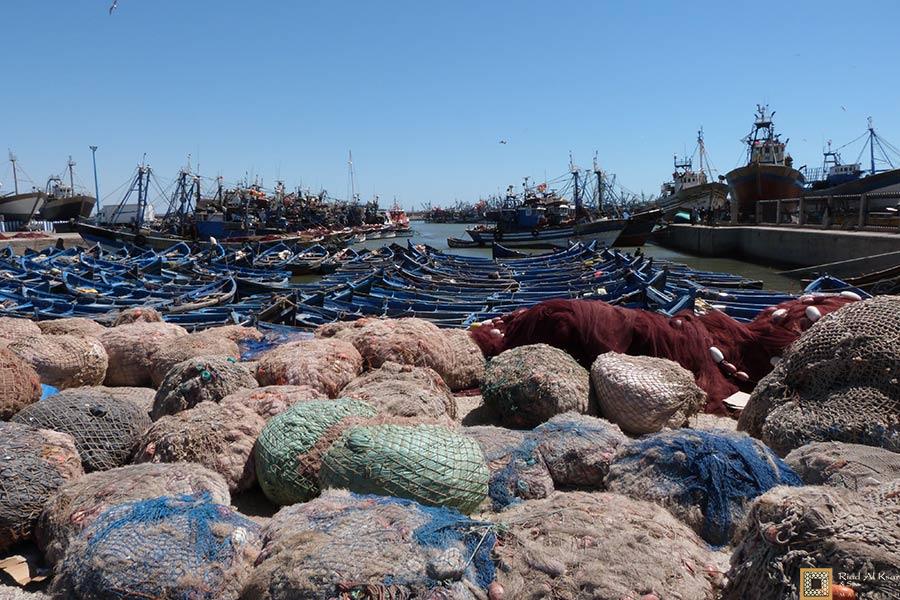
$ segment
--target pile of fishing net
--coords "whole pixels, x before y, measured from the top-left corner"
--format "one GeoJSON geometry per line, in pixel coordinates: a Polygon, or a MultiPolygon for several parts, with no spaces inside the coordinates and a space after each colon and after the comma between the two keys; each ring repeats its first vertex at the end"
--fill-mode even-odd
{"type": "Polygon", "coordinates": [[[177,495],[207,492],[213,502],[226,505],[231,501],[227,485],[221,476],[197,464],[186,462],[168,464],[148,464],[130,465],[105,471],[92,473],[66,483],[57,489],[46,503],[35,528],[35,537],[48,562],[53,566],[62,559],[69,544],[69,540],[77,535],[100,515],[112,506],[130,501],[177,495]]]}
{"type": "Polygon", "coordinates": [[[70,436],[17,423],[0,422],[0,553],[16,543],[30,538],[36,521],[47,499],[68,480],[83,476],[82,466],[73,440],[70,436]]]}
{"type": "MultiPolygon", "coordinates": [[[[735,535],[737,543],[723,596],[724,600],[769,600],[775,598],[795,598],[799,596],[800,568],[827,566],[833,568],[833,583],[854,589],[855,594],[841,597],[865,600],[888,600],[900,597],[900,519],[890,506],[879,506],[859,494],[842,488],[813,486],[796,488],[779,487],[758,498],[753,504],[741,530],[735,535]]],[[[821,597],[832,597],[827,587],[821,597]]]]}
{"type": "Polygon", "coordinates": [[[135,307],[122,310],[117,315],[112,326],[116,327],[129,324],[138,323],[154,323],[163,321],[162,315],[154,308],[150,307],[135,307]]]}
{"type": "Polygon", "coordinates": [[[134,462],[174,463],[183,461],[200,464],[225,477],[230,491],[235,492],[248,489],[256,483],[253,447],[255,442],[266,421],[249,408],[239,405],[224,405],[213,402],[203,402],[187,410],[181,411],[174,415],[161,417],[145,432],[134,462]]]}
{"type": "Polygon", "coordinates": [[[43,334],[54,335],[70,335],[99,338],[104,332],[106,328],[92,319],[81,317],[71,317],[37,322],[37,324],[43,334]]]}
{"type": "Polygon", "coordinates": [[[301,402],[269,420],[257,440],[256,449],[257,478],[266,496],[274,502],[285,505],[312,499],[324,488],[342,488],[359,493],[369,493],[407,498],[429,505],[447,506],[471,513],[487,495],[488,471],[481,451],[476,442],[445,426],[394,417],[377,417],[377,410],[364,402],[348,399],[301,402]]]}
{"type": "Polygon", "coordinates": [[[31,337],[41,335],[41,329],[35,323],[28,319],[9,317],[0,317],[0,347],[5,346],[11,342],[24,337],[31,337]]]}
{"type": "Polygon", "coordinates": [[[760,442],[744,434],[683,429],[654,434],[622,445],[611,464],[605,483],[609,491],[656,503],[664,506],[711,544],[720,545],[728,543],[735,528],[743,519],[752,500],[775,486],[797,486],[802,484],[798,476],[780,459],[760,442]]]}
{"type": "Polygon", "coordinates": [[[259,383],[264,386],[273,385],[306,385],[318,390],[329,398],[335,398],[342,388],[346,385],[362,371],[363,361],[362,357],[353,345],[346,341],[334,339],[320,339],[316,338],[287,343],[270,350],[260,357],[256,373],[259,383]]]}
{"type": "Polygon", "coordinates": [[[390,362],[385,362],[380,368],[363,374],[352,381],[340,392],[341,397],[352,398],[364,401],[376,408],[381,414],[403,417],[422,417],[439,420],[443,419],[451,421],[456,418],[457,412],[456,400],[440,375],[428,367],[418,367],[390,362]]]}
{"type": "Polygon", "coordinates": [[[85,472],[104,470],[124,465],[130,460],[143,434],[150,425],[150,418],[138,404],[107,393],[101,388],[84,387],[68,389],[28,406],[15,415],[12,421],[68,434],[73,438],[85,472]]]}
{"type": "Polygon", "coordinates": [[[696,385],[693,375],[674,361],[654,357],[632,356],[609,352],[597,357],[591,369],[591,379],[592,389],[601,415],[620,426],[627,433],[637,435],[656,432],[666,427],[675,428],[685,426],[690,417],[702,410],[706,404],[706,394],[696,385]]]}
{"type": "Polygon", "coordinates": [[[21,338],[6,347],[32,366],[38,374],[42,383],[61,389],[102,384],[106,375],[108,363],[108,356],[102,344],[95,338],[70,335],[41,335],[37,336],[21,338]]]}
{"type": "Polygon", "coordinates": [[[105,394],[114,398],[132,402],[141,408],[142,412],[149,415],[152,409],[156,393],[156,390],[152,388],[120,386],[116,387],[96,386],[91,389],[105,394]]]}
{"type": "Polygon", "coordinates": [[[237,360],[241,357],[238,345],[232,340],[214,335],[208,332],[200,332],[178,337],[159,347],[152,357],[151,379],[155,386],[159,386],[172,368],[186,360],[204,357],[221,356],[237,360]]]}
{"type": "Polygon", "coordinates": [[[900,296],[882,296],[851,304],[820,319],[790,347],[772,373],[757,386],[739,420],[739,428],[764,441],[781,455],[813,441],[838,441],[883,447],[896,452],[900,450],[900,307],[900,296]]]}
{"type": "Polygon", "coordinates": [[[176,598],[238,600],[261,547],[260,526],[227,507],[211,501],[208,493],[162,497],[118,504],[105,511],[76,537],[72,538],[51,589],[58,596],[76,598],[176,598]]]}
{"type": "Polygon", "coordinates": [[[470,519],[453,510],[426,506],[407,500],[329,491],[313,501],[285,508],[275,515],[264,531],[265,546],[243,596],[245,600],[348,599],[376,599],[487,600],[495,572],[491,557],[495,537],[492,524],[470,519]]]}
{"type": "Polygon", "coordinates": [[[154,420],[191,408],[203,402],[218,402],[226,396],[239,390],[257,388],[258,384],[251,371],[242,365],[229,358],[217,356],[185,360],[170,369],[157,391],[151,415],[154,420]]]}
{"type": "Polygon", "coordinates": [[[563,351],[545,344],[537,344],[511,349],[492,359],[487,365],[481,390],[484,404],[497,413],[503,426],[515,428],[532,428],[558,414],[572,411],[582,413],[588,413],[590,392],[589,373],[570,356],[563,351]]]}
{"type": "Polygon", "coordinates": [[[468,331],[457,329],[448,329],[443,332],[452,350],[444,377],[449,388],[454,391],[458,391],[478,388],[483,380],[486,362],[484,355],[479,347],[472,338],[468,331]]]}
{"type": "Polygon", "coordinates": [[[153,366],[152,357],[159,348],[173,341],[177,336],[188,335],[184,328],[173,324],[158,322],[135,322],[130,324],[122,325],[105,330],[99,338],[110,358],[105,383],[110,386],[131,386],[144,387],[152,385],[151,371],[153,366]]]}
{"type": "Polygon", "coordinates": [[[498,542],[494,549],[497,564],[496,579],[504,591],[504,598],[520,600],[597,598],[605,600],[678,598],[688,600],[713,600],[722,561],[719,555],[709,552],[704,543],[688,528],[663,509],[653,504],[610,493],[556,492],[546,499],[526,501],[511,507],[503,513],[498,542]]]}
{"type": "Polygon", "coordinates": [[[204,332],[208,335],[217,336],[238,343],[253,341],[257,342],[263,339],[264,334],[254,327],[250,327],[241,325],[225,325],[209,329],[204,332]]]}
{"type": "Polygon", "coordinates": [[[0,346],[0,421],[8,420],[23,408],[40,399],[42,391],[39,377],[33,368],[15,354],[0,346]]]}
{"type": "Polygon", "coordinates": [[[221,405],[237,405],[246,406],[265,419],[270,418],[284,411],[295,403],[323,398],[323,394],[310,386],[274,385],[255,388],[239,390],[228,395],[221,400],[221,405]]]}
{"type": "Polygon", "coordinates": [[[453,348],[445,335],[433,323],[417,318],[401,318],[399,319],[366,319],[354,321],[347,326],[333,331],[317,330],[317,336],[324,337],[326,333],[332,333],[334,338],[345,340],[353,344],[361,355],[367,369],[374,369],[389,361],[401,364],[429,367],[446,379],[453,354],[453,348]]]}
{"type": "Polygon", "coordinates": [[[5,586],[0,583],[0,599],[5,600],[50,600],[50,597],[41,592],[34,592],[26,591],[20,588],[9,586],[5,586]]]}
{"type": "Polygon", "coordinates": [[[814,442],[791,451],[784,460],[798,475],[806,485],[827,485],[859,491],[894,480],[900,480],[900,454],[882,448],[838,442],[814,442]]]}
{"type": "Polygon", "coordinates": [[[487,356],[495,356],[510,348],[543,343],[565,350],[588,370],[599,355],[611,351],[624,354],[650,356],[673,360],[693,373],[697,384],[708,396],[707,412],[725,412],[721,401],[741,389],[747,392],[770,371],[773,357],[778,357],[815,319],[854,301],[851,297],[822,295],[783,303],[766,311],[748,324],[741,324],[720,311],[714,311],[698,316],[686,310],[672,317],[648,311],[620,307],[593,300],[549,300],[527,309],[511,313],[487,326],[477,328],[470,333],[487,356]],[[711,357],[710,347],[716,347],[725,359],[718,362],[711,357]]]}

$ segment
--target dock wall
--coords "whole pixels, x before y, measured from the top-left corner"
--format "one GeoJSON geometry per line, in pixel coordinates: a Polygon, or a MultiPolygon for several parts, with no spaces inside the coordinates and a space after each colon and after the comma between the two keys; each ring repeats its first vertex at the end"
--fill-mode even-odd
{"type": "Polygon", "coordinates": [[[731,257],[780,266],[804,267],[900,251],[900,234],[880,232],[864,232],[793,228],[781,226],[774,227],[756,226],[724,226],[714,227],[697,225],[675,224],[662,231],[655,240],[662,246],[691,254],[702,256],[731,257]]]}

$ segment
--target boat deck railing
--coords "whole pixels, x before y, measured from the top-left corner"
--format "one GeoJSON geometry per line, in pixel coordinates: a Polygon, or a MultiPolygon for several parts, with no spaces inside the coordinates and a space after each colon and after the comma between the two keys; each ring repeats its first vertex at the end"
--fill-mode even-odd
{"type": "Polygon", "coordinates": [[[812,228],[900,233],[900,192],[881,192],[857,195],[804,196],[799,198],[794,198],[759,201],[756,206],[756,224],[771,226],[805,227],[812,228]]]}

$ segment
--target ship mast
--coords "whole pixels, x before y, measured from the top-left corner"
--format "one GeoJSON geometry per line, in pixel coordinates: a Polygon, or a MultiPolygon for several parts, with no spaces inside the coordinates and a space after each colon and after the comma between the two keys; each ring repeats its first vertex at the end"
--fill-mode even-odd
{"type": "Polygon", "coordinates": [[[600,214],[602,214],[603,206],[603,173],[598,164],[597,159],[597,153],[596,150],[593,160],[593,171],[597,180],[597,209],[600,214]]]}
{"type": "Polygon", "coordinates": [[[583,211],[582,206],[582,202],[579,187],[579,171],[573,162],[571,152],[570,154],[570,173],[572,174],[574,182],[575,219],[581,218],[580,217],[583,211]]]}
{"type": "Polygon", "coordinates": [[[701,174],[704,173],[704,159],[705,149],[703,135],[703,131],[702,126],[698,132],[698,135],[699,161],[699,171],[701,174]]]}
{"type": "Polygon", "coordinates": [[[69,155],[67,163],[67,167],[69,172],[70,182],[70,187],[71,195],[73,196],[75,195],[74,180],[73,168],[76,164],[73,160],[71,155],[69,155]]]}
{"type": "Polygon", "coordinates": [[[17,172],[16,167],[17,157],[13,154],[11,150],[9,152],[9,159],[12,164],[12,169],[14,180],[14,195],[18,195],[18,191],[17,172]]]}
{"type": "Polygon", "coordinates": [[[876,138],[873,126],[873,120],[871,116],[867,120],[869,136],[870,154],[870,159],[871,175],[875,175],[874,145],[876,138]]]}

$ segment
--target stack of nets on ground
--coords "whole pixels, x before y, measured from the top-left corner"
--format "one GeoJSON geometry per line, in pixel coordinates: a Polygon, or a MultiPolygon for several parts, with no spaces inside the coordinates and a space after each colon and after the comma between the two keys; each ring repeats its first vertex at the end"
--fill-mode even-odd
{"type": "Polygon", "coordinates": [[[106,385],[146,387],[152,385],[152,357],[159,348],[172,341],[176,337],[188,334],[184,328],[173,324],[158,322],[137,322],[118,326],[105,330],[99,337],[110,359],[105,381],[106,385]]]}
{"type": "Polygon", "coordinates": [[[56,335],[64,334],[87,337],[99,338],[106,329],[104,326],[91,319],[80,317],[70,317],[37,322],[37,324],[43,334],[56,335]]]}
{"type": "Polygon", "coordinates": [[[900,454],[882,448],[837,442],[814,442],[791,451],[785,458],[785,462],[796,472],[806,485],[825,485],[844,488],[856,491],[863,491],[869,488],[900,479],[900,454]]]}
{"type": "Polygon", "coordinates": [[[102,384],[106,375],[108,364],[108,356],[103,346],[96,338],[71,335],[40,335],[32,337],[21,338],[9,344],[8,349],[30,364],[39,375],[42,383],[61,389],[102,384]]]}
{"type": "Polygon", "coordinates": [[[503,426],[515,428],[532,428],[558,414],[572,411],[580,413],[588,413],[590,392],[589,373],[563,351],[544,344],[537,344],[508,350],[491,360],[486,369],[482,390],[484,404],[497,413],[503,426]]]}
{"type": "Polygon", "coordinates": [[[159,347],[152,357],[151,377],[154,385],[159,386],[172,368],[186,360],[204,357],[219,356],[238,360],[240,356],[238,345],[233,341],[217,334],[215,329],[198,333],[194,333],[178,337],[159,347]]]}
{"type": "Polygon", "coordinates": [[[4,347],[11,342],[24,337],[31,337],[41,335],[41,329],[33,322],[29,319],[6,317],[0,317],[0,347],[4,347]]]}
{"type": "Polygon", "coordinates": [[[364,402],[347,399],[332,401],[312,401],[295,405],[269,420],[256,442],[257,477],[264,492],[272,501],[284,505],[311,499],[324,487],[342,488],[357,492],[409,498],[428,505],[442,505],[470,512],[483,501],[487,493],[488,473],[481,450],[476,443],[446,426],[393,417],[376,417],[378,411],[364,402]]]}
{"type": "Polygon", "coordinates": [[[453,421],[457,414],[457,405],[451,391],[440,376],[430,368],[405,365],[386,361],[380,368],[363,374],[349,383],[340,393],[342,397],[358,399],[364,401],[373,406],[382,414],[403,417],[424,417],[439,420],[453,421]]]}
{"type": "Polygon", "coordinates": [[[455,511],[438,507],[429,507],[407,500],[329,491],[313,501],[285,508],[275,515],[264,531],[265,547],[243,596],[244,600],[347,599],[409,599],[484,600],[495,576],[491,555],[495,539],[492,525],[467,518],[455,511]]]}
{"type": "Polygon", "coordinates": [[[130,460],[143,434],[150,425],[150,419],[144,410],[136,403],[108,393],[99,388],[71,388],[26,407],[13,417],[13,421],[41,428],[55,430],[72,436],[86,472],[110,469],[124,465],[130,460]]]}
{"type": "Polygon", "coordinates": [[[163,321],[162,315],[155,309],[151,307],[136,307],[121,310],[116,317],[113,323],[114,327],[137,323],[157,323],[163,321]]]}
{"type": "Polygon", "coordinates": [[[203,402],[218,402],[226,396],[239,390],[257,388],[258,384],[250,370],[232,359],[220,356],[190,359],[179,363],[169,371],[157,390],[151,415],[154,420],[166,415],[170,415],[197,405],[203,402]]]}
{"type": "Polygon", "coordinates": [[[7,550],[10,546],[31,536],[34,524],[49,496],[68,480],[81,476],[83,471],[74,442],[70,436],[52,431],[42,430],[16,423],[0,422],[0,552],[7,550]]]}
{"type": "Polygon", "coordinates": [[[312,387],[329,398],[335,398],[340,390],[362,371],[363,360],[358,351],[349,342],[333,339],[310,339],[283,344],[263,354],[258,362],[256,376],[262,386],[277,385],[295,385],[312,387]]]}
{"type": "Polygon", "coordinates": [[[77,536],[72,538],[53,584],[53,592],[64,597],[87,598],[189,598],[237,600],[261,548],[260,526],[228,508],[212,502],[207,492],[194,496],[163,497],[119,504],[108,509],[77,536]]]}
{"type": "Polygon", "coordinates": [[[226,405],[234,404],[248,407],[259,415],[266,419],[281,413],[294,404],[311,400],[322,399],[323,394],[314,388],[307,386],[282,386],[275,385],[256,388],[239,390],[228,395],[221,400],[221,404],[226,405]]]}
{"type": "Polygon", "coordinates": [[[609,352],[597,357],[591,369],[591,379],[592,389],[601,415],[619,426],[627,433],[637,435],[656,432],[666,427],[675,428],[686,426],[690,418],[706,406],[706,394],[696,385],[692,374],[674,361],[654,357],[632,356],[609,352]]]}
{"type": "Polygon", "coordinates": [[[525,499],[545,498],[556,489],[602,489],[611,462],[618,448],[627,440],[618,427],[604,420],[574,413],[567,413],[555,417],[531,431],[524,432],[487,426],[466,427],[460,431],[477,441],[482,448],[490,470],[489,494],[494,509],[499,510],[525,499]]]}
{"type": "Polygon", "coordinates": [[[174,463],[183,461],[201,464],[224,477],[231,491],[235,492],[248,489],[256,483],[253,447],[258,436],[266,421],[249,408],[236,404],[225,405],[209,402],[203,402],[194,407],[170,416],[164,416],[154,423],[143,436],[134,462],[151,462],[174,463]]]}
{"type": "Polygon", "coordinates": [[[16,355],[4,348],[0,347],[0,421],[8,420],[23,408],[40,399],[41,395],[41,384],[38,375],[32,367],[16,355]]]}
{"type": "Polygon", "coordinates": [[[504,590],[504,598],[520,600],[597,598],[606,600],[679,598],[694,600],[714,600],[715,587],[723,561],[719,555],[709,552],[703,542],[688,528],[658,506],[609,493],[557,492],[546,499],[525,501],[510,508],[503,515],[495,553],[497,560],[497,581],[504,590]]]}
{"type": "Polygon", "coordinates": [[[450,389],[454,391],[460,391],[478,388],[483,380],[486,361],[481,349],[472,338],[468,331],[456,329],[447,329],[444,333],[452,351],[447,370],[444,375],[445,380],[450,389]]]}
{"type": "Polygon", "coordinates": [[[545,343],[565,350],[586,368],[590,368],[597,356],[609,351],[633,355],[653,356],[673,360],[692,372],[698,385],[708,396],[707,412],[724,412],[721,401],[740,389],[749,392],[755,383],[771,370],[771,359],[780,355],[798,336],[800,331],[812,324],[806,310],[814,306],[817,314],[824,315],[852,302],[851,298],[840,296],[810,296],[801,300],[783,303],[766,311],[746,326],[716,310],[698,317],[687,310],[671,317],[643,310],[623,308],[592,300],[552,300],[507,315],[490,326],[476,328],[471,334],[487,356],[495,356],[507,349],[519,346],[545,343]],[[735,368],[725,368],[710,358],[710,347],[717,347],[724,354],[725,362],[735,368]],[[738,371],[747,374],[747,381],[734,377],[738,371]]]}
{"type": "Polygon", "coordinates": [[[105,471],[92,473],[66,483],[56,490],[46,503],[36,526],[35,536],[48,562],[53,565],[62,559],[71,538],[77,535],[100,515],[112,506],[130,501],[168,496],[209,492],[212,502],[226,505],[231,502],[227,485],[221,476],[197,464],[184,462],[171,464],[150,464],[130,465],[105,471]]]}
{"type": "Polygon", "coordinates": [[[833,569],[833,582],[853,589],[858,600],[886,600],[900,598],[900,521],[897,506],[879,506],[866,497],[842,488],[817,486],[794,488],[779,487],[755,500],[742,529],[736,535],[737,546],[731,560],[731,568],[723,596],[724,600],[767,600],[775,598],[797,598],[799,594],[800,568],[829,566],[833,569]]]}
{"type": "Polygon", "coordinates": [[[791,346],[773,372],[757,386],[739,420],[739,428],[764,441],[781,455],[813,441],[837,441],[884,447],[895,452],[900,451],[900,296],[882,296],[852,304],[819,320],[791,346]]]}
{"type": "Polygon", "coordinates": [[[622,445],[610,467],[606,482],[609,491],[657,503],[667,508],[711,544],[722,545],[729,542],[735,527],[741,522],[752,500],[777,485],[801,485],[801,481],[789,467],[760,442],[744,434],[682,429],[655,434],[622,445]]]}

